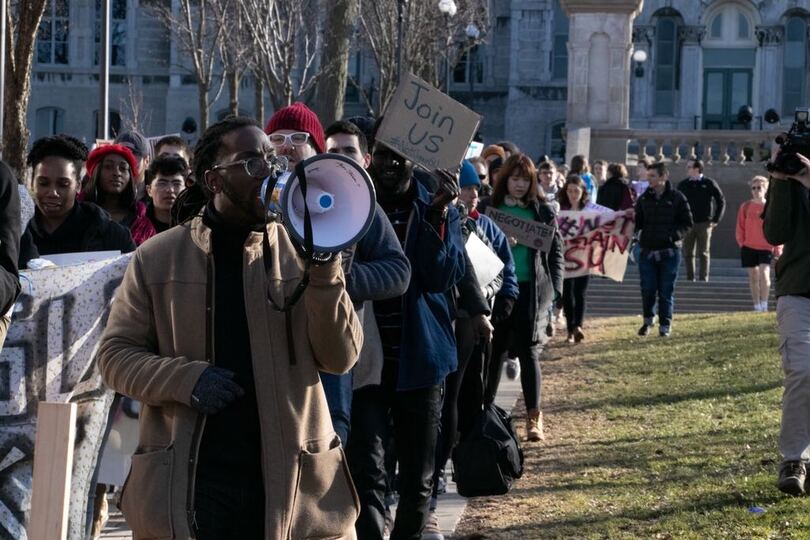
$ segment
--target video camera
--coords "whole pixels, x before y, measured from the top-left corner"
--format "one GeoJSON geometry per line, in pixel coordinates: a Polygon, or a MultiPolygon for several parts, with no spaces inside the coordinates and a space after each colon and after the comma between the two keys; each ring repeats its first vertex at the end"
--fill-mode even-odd
{"type": "Polygon", "coordinates": [[[775,160],[766,164],[766,169],[770,172],[778,172],[789,175],[799,174],[805,167],[796,154],[800,154],[810,158],[810,108],[797,108],[795,114],[795,120],[788,133],[778,136],[775,140],[780,146],[780,151],[775,160]]]}

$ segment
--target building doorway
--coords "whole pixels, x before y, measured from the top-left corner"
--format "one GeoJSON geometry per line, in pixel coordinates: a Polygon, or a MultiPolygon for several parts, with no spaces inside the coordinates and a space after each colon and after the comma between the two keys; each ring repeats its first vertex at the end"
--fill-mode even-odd
{"type": "Polygon", "coordinates": [[[703,129],[749,129],[749,124],[739,122],[737,117],[739,109],[744,106],[752,104],[752,92],[753,70],[749,68],[709,68],[704,71],[703,116],[703,129]]]}

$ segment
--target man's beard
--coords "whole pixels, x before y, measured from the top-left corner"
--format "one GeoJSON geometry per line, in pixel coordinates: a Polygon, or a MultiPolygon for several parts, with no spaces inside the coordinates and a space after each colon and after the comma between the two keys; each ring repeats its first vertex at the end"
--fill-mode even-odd
{"type": "Polygon", "coordinates": [[[230,187],[228,182],[222,182],[222,191],[235,206],[241,210],[245,217],[249,219],[250,223],[254,225],[264,222],[264,218],[263,213],[260,208],[258,198],[250,196],[243,198],[239,197],[230,187]]]}

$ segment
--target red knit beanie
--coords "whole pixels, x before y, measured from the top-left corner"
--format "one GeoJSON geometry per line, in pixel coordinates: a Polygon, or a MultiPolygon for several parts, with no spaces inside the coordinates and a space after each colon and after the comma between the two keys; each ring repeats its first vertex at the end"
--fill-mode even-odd
{"type": "Polygon", "coordinates": [[[116,154],[125,159],[129,165],[131,173],[131,180],[134,180],[139,175],[138,162],[131,150],[127,147],[119,144],[109,144],[97,147],[89,153],[86,163],[87,175],[92,178],[97,165],[102,162],[107,155],[116,154]]]}
{"type": "Polygon", "coordinates": [[[317,153],[323,153],[325,146],[324,130],[316,114],[303,103],[297,101],[296,103],[278,110],[272,115],[265,128],[265,133],[269,135],[278,130],[286,129],[306,132],[310,134],[310,139],[317,153]]]}

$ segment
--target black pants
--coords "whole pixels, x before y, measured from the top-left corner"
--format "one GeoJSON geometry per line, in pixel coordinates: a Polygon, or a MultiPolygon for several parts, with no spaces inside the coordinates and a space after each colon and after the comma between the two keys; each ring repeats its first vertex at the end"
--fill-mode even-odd
{"type": "Polygon", "coordinates": [[[197,529],[196,536],[197,540],[218,540],[231,538],[264,540],[265,500],[262,476],[241,479],[218,477],[208,477],[198,472],[195,487],[195,518],[197,529]]]}
{"type": "Polygon", "coordinates": [[[590,275],[588,275],[578,277],[565,279],[563,283],[563,308],[566,319],[567,329],[569,333],[573,333],[575,329],[583,325],[584,318],[586,307],[586,293],[589,282],[590,275]]]}
{"type": "MultiPolygon", "coordinates": [[[[520,378],[527,410],[538,409],[540,404],[542,375],[539,360],[542,350],[542,342],[535,342],[533,338],[535,322],[531,305],[532,297],[530,287],[535,286],[530,283],[519,283],[519,296],[509,318],[497,324],[494,332],[489,366],[486,371],[487,377],[484,401],[488,404],[493,403],[498,389],[503,364],[507,351],[517,355],[521,368],[520,378]]],[[[544,310],[539,316],[539,328],[544,329],[547,322],[548,313],[544,310]]]]}
{"type": "Polygon", "coordinates": [[[486,374],[490,361],[492,343],[475,345],[469,359],[464,373],[457,404],[458,416],[458,432],[462,440],[469,431],[476,417],[483,409],[485,392],[486,374]]]}
{"type": "Polygon", "coordinates": [[[435,470],[433,482],[433,495],[438,496],[438,478],[448,460],[455,445],[459,424],[459,409],[458,404],[460,391],[467,365],[475,345],[475,336],[472,323],[470,318],[457,318],[455,328],[457,347],[458,369],[447,376],[445,382],[445,389],[442,407],[440,427],[437,446],[435,470]]]}
{"type": "Polygon", "coordinates": [[[347,451],[351,473],[361,502],[361,512],[355,527],[360,540],[381,540],[383,536],[385,506],[386,476],[384,443],[388,428],[388,414],[392,414],[394,436],[399,466],[399,501],[391,540],[409,539],[418,540],[428,517],[442,400],[442,385],[409,391],[396,391],[397,362],[385,362],[381,385],[365,387],[355,391],[352,406],[351,429],[347,451]]]}

